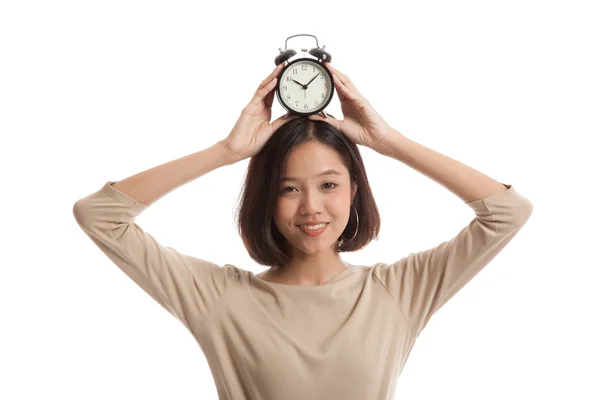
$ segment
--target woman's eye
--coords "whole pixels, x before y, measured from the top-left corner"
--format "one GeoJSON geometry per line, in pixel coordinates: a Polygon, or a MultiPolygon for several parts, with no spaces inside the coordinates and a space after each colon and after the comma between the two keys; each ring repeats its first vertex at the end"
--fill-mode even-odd
{"type": "MultiPolygon", "coordinates": [[[[324,186],[331,185],[333,185],[325,188],[329,190],[334,188],[338,185],[332,182],[327,182],[329,183],[325,183],[324,186]]],[[[291,186],[286,186],[288,187],[284,187],[282,190],[283,193],[289,192],[291,191],[287,189],[296,189],[295,187],[291,186]]]]}

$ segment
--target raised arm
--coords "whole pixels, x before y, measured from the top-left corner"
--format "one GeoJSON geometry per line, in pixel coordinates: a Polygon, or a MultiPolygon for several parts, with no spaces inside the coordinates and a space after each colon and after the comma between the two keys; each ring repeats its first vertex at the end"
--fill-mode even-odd
{"type": "Polygon", "coordinates": [[[173,190],[219,167],[235,163],[258,153],[273,134],[286,122],[287,114],[269,123],[277,74],[282,70],[284,64],[279,64],[260,84],[227,137],[206,149],[144,171],[118,182],[109,181],[99,190],[79,200],[74,204],[73,211],[78,224],[99,248],[140,287],[186,326],[194,334],[205,320],[217,301],[222,297],[232,281],[238,277],[239,269],[229,264],[222,267],[204,260],[181,254],[173,248],[163,246],[135,223],[136,217],[154,202],[173,190]]]}
{"type": "Polygon", "coordinates": [[[519,193],[509,184],[503,184],[468,166],[405,137],[397,131],[387,137],[377,152],[396,158],[441,184],[461,198],[475,212],[475,217],[452,238],[430,249],[413,253],[391,264],[380,263],[375,266],[374,272],[395,300],[416,334],[421,332],[433,314],[446,303],[489,263],[514,237],[529,219],[533,209],[531,201],[519,193]]]}
{"type": "Polygon", "coordinates": [[[157,200],[177,188],[205,174],[223,166],[232,164],[236,162],[231,152],[224,145],[222,140],[210,147],[139,173],[115,183],[113,187],[142,204],[149,206],[157,200]]]}
{"type": "Polygon", "coordinates": [[[432,316],[470,281],[500,253],[517,234],[527,221],[532,213],[532,203],[516,191],[512,185],[505,185],[506,190],[479,200],[464,203],[474,211],[475,217],[452,238],[430,249],[412,253],[391,264],[379,263],[374,268],[374,273],[394,299],[413,330],[418,336],[432,316]]]}
{"type": "Polygon", "coordinates": [[[236,268],[228,264],[223,267],[198,258],[182,254],[173,248],[162,245],[135,223],[136,217],[148,208],[155,201],[176,188],[217,168],[234,162],[230,152],[219,142],[209,148],[147,170],[118,182],[107,181],[102,188],[75,202],[73,212],[76,220],[81,228],[107,257],[111,260],[142,289],[193,332],[199,327],[236,275],[236,268]]]}

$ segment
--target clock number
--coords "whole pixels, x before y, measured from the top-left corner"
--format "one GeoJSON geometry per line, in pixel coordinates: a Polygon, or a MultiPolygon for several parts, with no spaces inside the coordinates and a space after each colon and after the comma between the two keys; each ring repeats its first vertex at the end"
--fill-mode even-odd
{"type": "Polygon", "coordinates": [[[321,73],[319,76],[320,79],[324,79],[324,75],[321,73]]]}
{"type": "Polygon", "coordinates": [[[291,81],[291,77],[289,76],[287,76],[285,77],[287,82],[291,81]]]}
{"type": "Polygon", "coordinates": [[[314,106],[317,107],[318,106],[318,102],[316,101],[313,102],[315,103],[314,106]]]}
{"type": "Polygon", "coordinates": [[[292,98],[291,97],[288,93],[287,98],[288,100],[292,98]]]}
{"type": "Polygon", "coordinates": [[[301,66],[303,71],[307,70],[307,67],[309,67],[305,64],[304,64],[301,66]]]}
{"type": "Polygon", "coordinates": [[[287,85],[283,85],[282,88],[282,90],[287,90],[287,85]]]}
{"type": "Polygon", "coordinates": [[[307,109],[308,109],[308,104],[304,104],[304,108],[307,109]]]}
{"type": "Polygon", "coordinates": [[[321,98],[324,99],[324,93],[321,93],[321,98]]]}
{"type": "Polygon", "coordinates": [[[292,72],[293,70],[293,74],[297,74],[297,69],[295,68],[293,68],[292,72]]]}

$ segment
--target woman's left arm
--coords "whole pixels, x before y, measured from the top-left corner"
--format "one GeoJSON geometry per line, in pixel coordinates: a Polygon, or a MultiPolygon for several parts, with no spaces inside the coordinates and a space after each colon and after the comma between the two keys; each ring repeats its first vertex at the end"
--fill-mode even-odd
{"type": "Polygon", "coordinates": [[[373,150],[379,153],[396,159],[434,180],[448,189],[458,196],[465,202],[469,202],[500,193],[508,189],[504,185],[479,171],[445,155],[427,147],[408,138],[396,130],[392,130],[373,150]]]}
{"type": "Polygon", "coordinates": [[[475,212],[475,217],[453,237],[434,247],[418,252],[413,252],[392,263],[378,263],[374,268],[374,273],[396,302],[414,333],[418,336],[433,315],[470,281],[502,251],[526,223],[532,213],[532,202],[516,191],[512,185],[503,184],[466,165],[407,138],[395,130],[382,139],[377,151],[403,162],[438,182],[459,196],[475,212]]]}

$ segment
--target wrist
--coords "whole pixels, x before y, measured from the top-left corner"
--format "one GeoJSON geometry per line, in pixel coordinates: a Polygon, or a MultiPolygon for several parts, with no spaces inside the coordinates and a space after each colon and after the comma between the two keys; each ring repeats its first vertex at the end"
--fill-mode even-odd
{"type": "Polygon", "coordinates": [[[225,159],[226,159],[226,163],[230,165],[234,164],[243,159],[240,155],[233,151],[229,145],[227,144],[225,140],[220,140],[217,144],[222,148],[225,159]]]}
{"type": "Polygon", "coordinates": [[[381,154],[385,155],[389,155],[392,145],[397,145],[398,141],[407,140],[407,138],[398,131],[390,127],[382,136],[371,148],[375,151],[381,154]]]}

